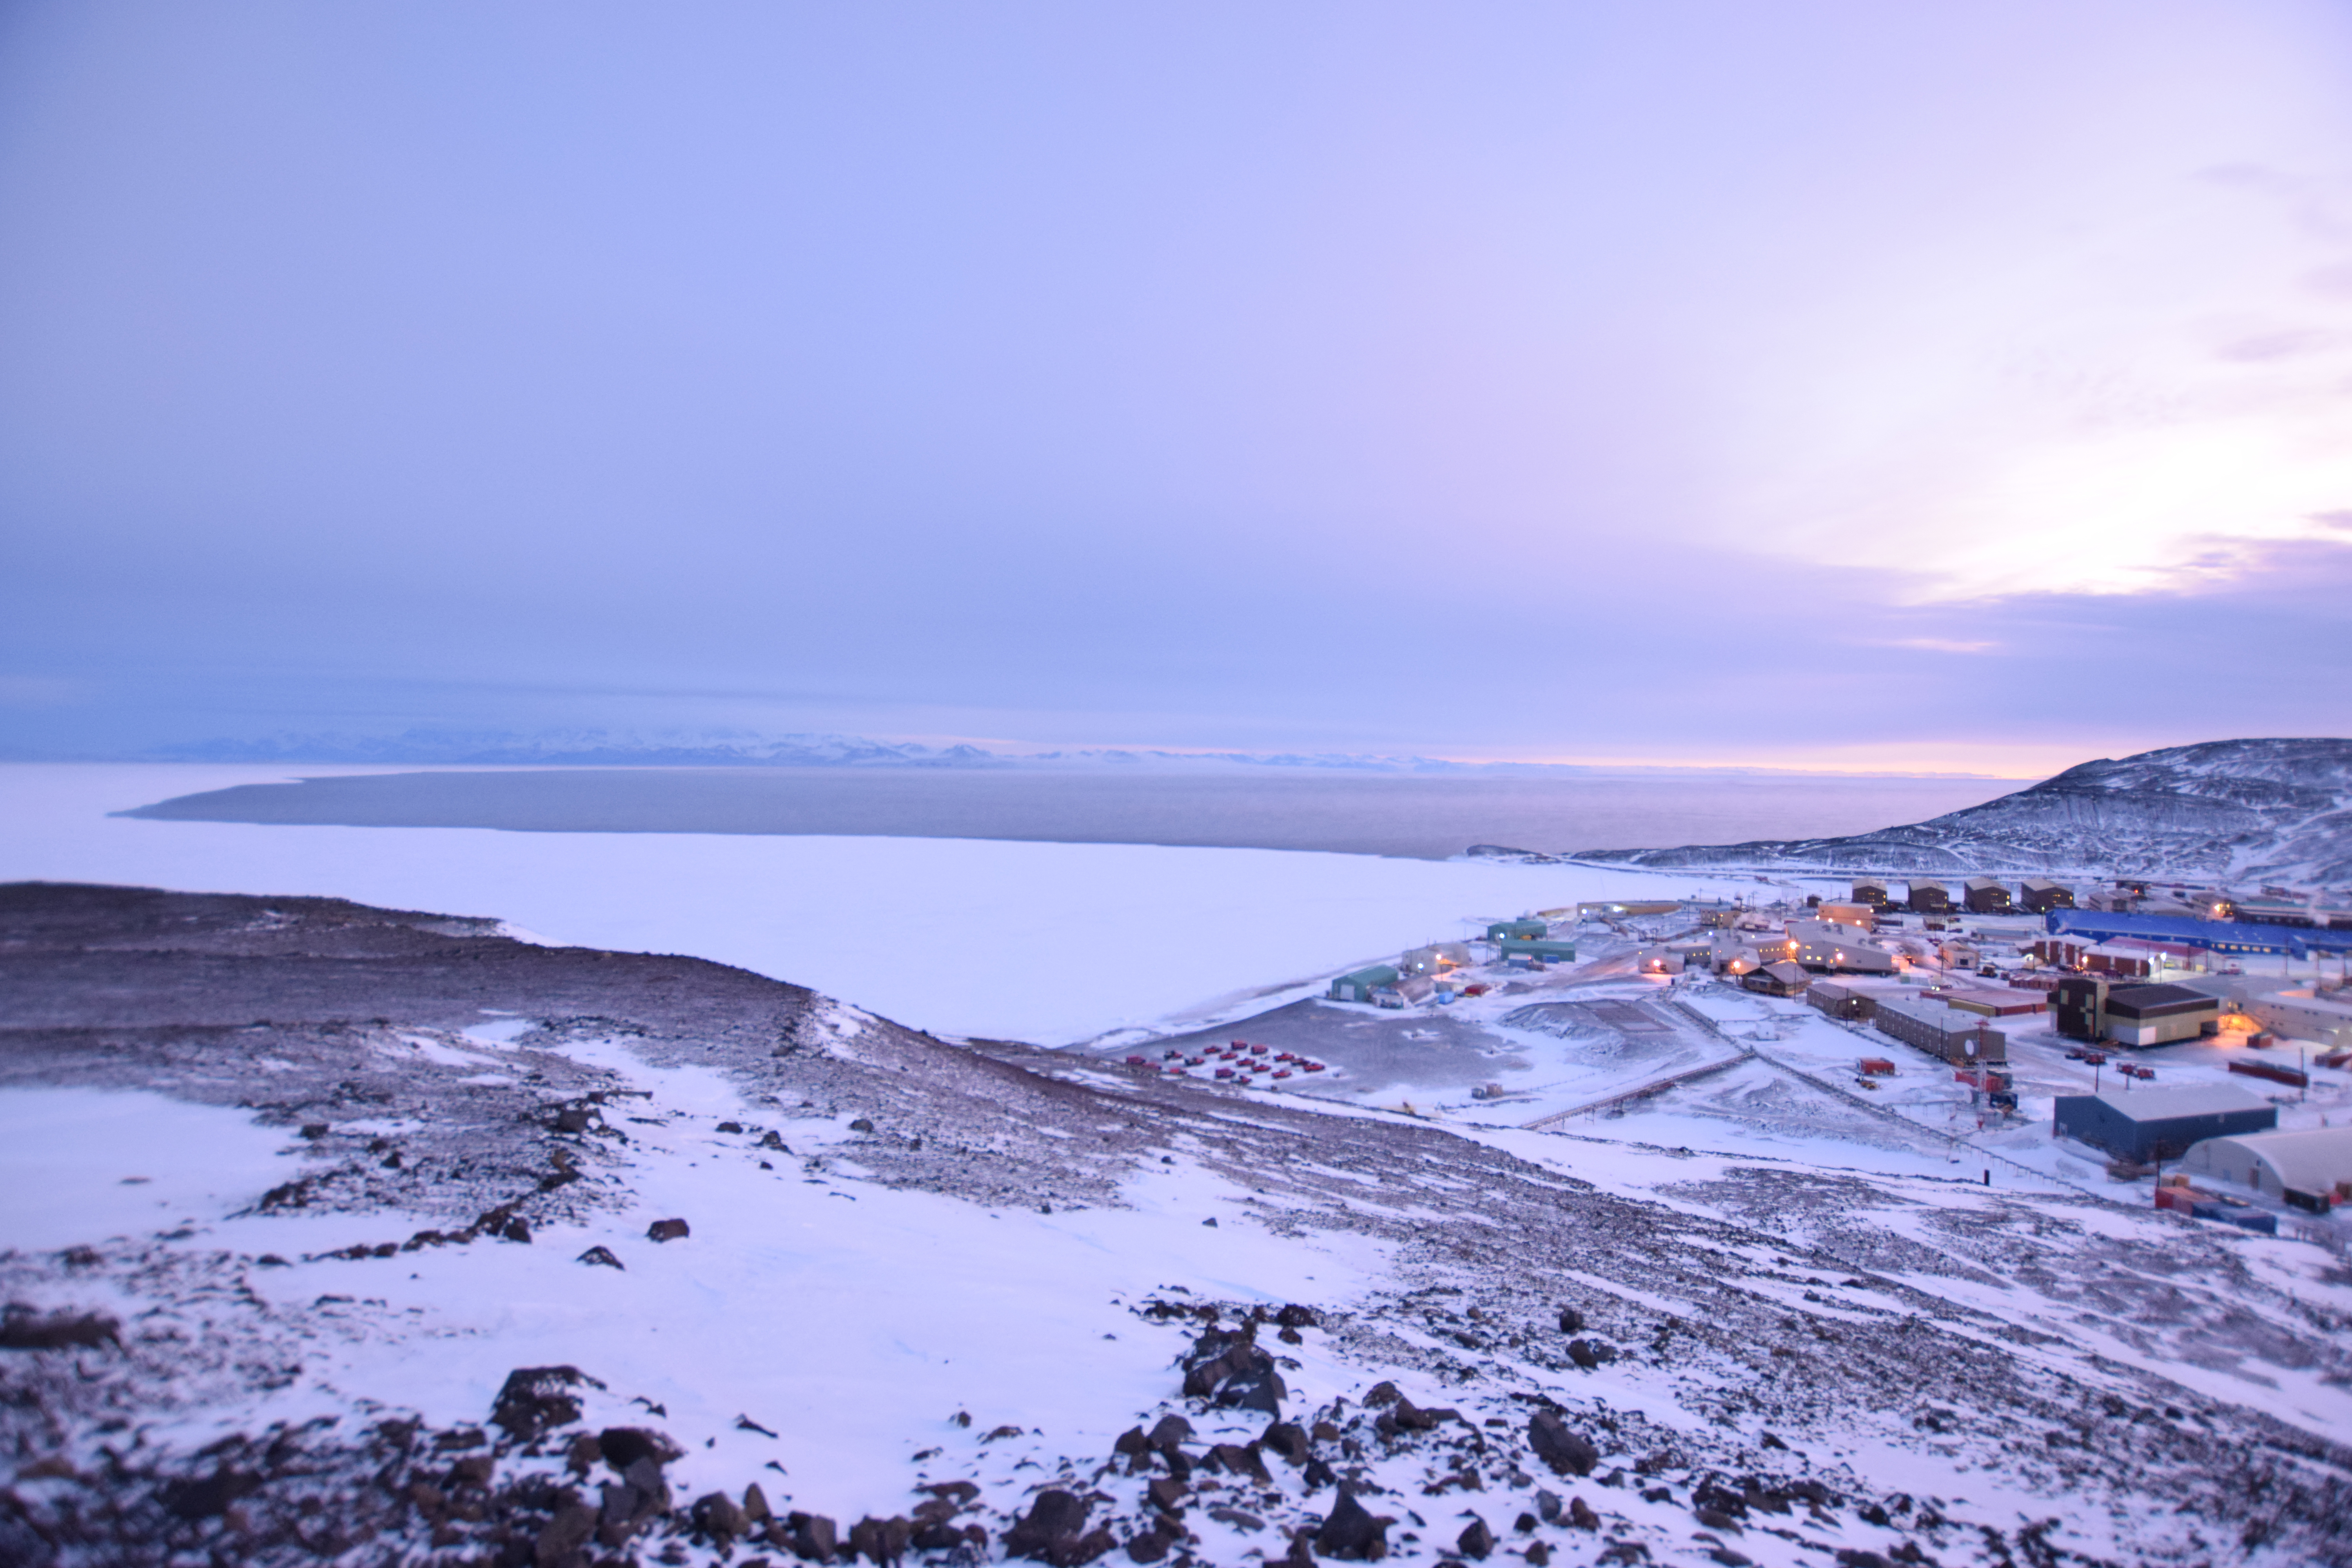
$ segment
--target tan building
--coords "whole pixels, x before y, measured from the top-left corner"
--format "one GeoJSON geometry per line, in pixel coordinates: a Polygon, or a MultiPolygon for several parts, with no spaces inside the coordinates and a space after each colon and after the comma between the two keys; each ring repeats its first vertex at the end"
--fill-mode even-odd
{"type": "Polygon", "coordinates": [[[2333,1049],[2352,1047],[2352,995],[2335,991],[2321,993],[2315,986],[2274,993],[2248,1000],[2244,1010],[2268,1031],[2291,1039],[2303,1040],[2333,1049]]]}

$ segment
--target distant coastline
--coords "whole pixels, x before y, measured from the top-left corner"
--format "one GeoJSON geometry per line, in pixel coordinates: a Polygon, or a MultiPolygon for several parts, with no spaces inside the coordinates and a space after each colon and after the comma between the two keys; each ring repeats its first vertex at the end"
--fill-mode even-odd
{"type": "Polygon", "coordinates": [[[514,768],[352,773],[247,784],[157,802],[118,814],[144,819],[307,826],[495,828],[508,831],[866,836],[1275,849],[1446,859],[1488,843],[1563,847],[1591,842],[1669,843],[1857,832],[1977,805],[2007,792],[2008,780],[1774,773],[1754,771],[1358,773],[1298,769],[770,767],[514,768]]]}

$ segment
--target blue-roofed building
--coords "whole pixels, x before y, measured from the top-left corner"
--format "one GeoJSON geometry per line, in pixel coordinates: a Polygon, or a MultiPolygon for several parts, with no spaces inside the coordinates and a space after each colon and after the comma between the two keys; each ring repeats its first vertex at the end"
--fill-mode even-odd
{"type": "Polygon", "coordinates": [[[2075,909],[2055,909],[2045,917],[2050,933],[2096,942],[2120,938],[2134,938],[2189,946],[2214,952],[2238,954],[2286,954],[2301,960],[2314,952],[2352,952],[2352,930],[2304,928],[2230,921],[2208,921],[2186,915],[2163,915],[2075,909]]]}

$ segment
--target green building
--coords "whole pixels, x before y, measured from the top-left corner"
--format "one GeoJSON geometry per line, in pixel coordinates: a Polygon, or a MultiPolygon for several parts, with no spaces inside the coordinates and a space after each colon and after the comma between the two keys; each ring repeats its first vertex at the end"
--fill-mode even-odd
{"type": "Polygon", "coordinates": [[[1525,917],[1518,920],[1489,923],[1486,931],[1486,941],[1501,942],[1508,940],[1539,940],[1548,936],[1549,927],[1543,920],[1525,917]]]}
{"type": "Polygon", "coordinates": [[[1371,1002],[1373,991],[1396,985],[1400,978],[1399,971],[1391,965],[1381,964],[1371,966],[1338,977],[1331,983],[1328,996],[1333,1000],[1365,1003],[1371,1002]]]}
{"type": "Polygon", "coordinates": [[[1507,938],[1498,941],[1498,955],[1505,960],[1520,957],[1547,962],[1573,962],[1577,956],[1573,942],[1561,940],[1507,938]]]}

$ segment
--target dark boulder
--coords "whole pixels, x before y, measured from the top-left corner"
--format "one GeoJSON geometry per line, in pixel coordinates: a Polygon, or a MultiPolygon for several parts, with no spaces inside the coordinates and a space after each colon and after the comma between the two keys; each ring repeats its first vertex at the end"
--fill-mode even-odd
{"type": "Polygon", "coordinates": [[[1158,1521],[1149,1529],[1135,1535],[1127,1542],[1126,1551],[1130,1561],[1140,1563],[1156,1563],[1166,1557],[1171,1549],[1181,1537],[1179,1532],[1165,1521],[1158,1521]]]}
{"type": "Polygon", "coordinates": [[[230,1506],[262,1485],[260,1478],[243,1473],[223,1465],[208,1477],[192,1478],[166,1482],[160,1491],[160,1500],[168,1511],[183,1520],[198,1520],[221,1516],[230,1506]]]}
{"type": "MultiPolygon", "coordinates": [[[[832,1518],[795,1511],[789,1514],[784,1522],[782,1543],[804,1562],[832,1563],[836,1555],[838,1547],[835,1524],[832,1518]]],[[[772,1539],[777,1533],[772,1530],[772,1539]]]]}
{"type": "Polygon", "coordinates": [[[504,1382],[489,1418],[517,1442],[533,1441],[554,1428],[579,1421],[583,1411],[572,1392],[584,1385],[602,1388],[605,1385],[570,1365],[514,1369],[504,1382]]]}
{"type": "Polygon", "coordinates": [[[1204,1462],[1207,1467],[1222,1469],[1232,1475],[1255,1481],[1263,1488],[1271,1489],[1275,1484],[1256,1445],[1219,1444],[1212,1447],[1204,1462]]]}
{"type": "Polygon", "coordinates": [[[658,1468],[683,1457],[683,1450],[665,1434],[651,1429],[634,1427],[616,1427],[602,1430],[597,1440],[604,1458],[616,1473],[624,1473],[640,1459],[649,1459],[658,1468]]]}
{"type": "Polygon", "coordinates": [[[1484,1559],[1491,1554],[1496,1545],[1496,1538],[1491,1529],[1482,1518],[1474,1514],[1469,1524],[1461,1533],[1457,1541],[1457,1549],[1463,1555],[1475,1559],[1484,1559]]]}
{"type": "Polygon", "coordinates": [[[1352,1489],[1342,1486],[1333,1508],[1313,1537],[1313,1549],[1324,1556],[1349,1560],[1375,1561],[1387,1554],[1386,1529],[1395,1521],[1391,1517],[1372,1515],[1359,1502],[1352,1489]]]}
{"type": "Polygon", "coordinates": [[[1213,1330],[1202,1335],[1188,1367],[1182,1391],[1185,1396],[1210,1400],[1222,1406],[1250,1409],[1278,1416],[1281,1400],[1287,1393],[1271,1354],[1245,1337],[1213,1330]]]}
{"type": "Polygon", "coordinates": [[[558,1568],[586,1544],[598,1525],[598,1510],[583,1503],[572,1502],[561,1507],[548,1524],[541,1531],[534,1544],[533,1557],[538,1568],[558,1568]]]}
{"type": "Polygon", "coordinates": [[[1576,1307],[1564,1305],[1560,1308],[1558,1320],[1559,1331],[1564,1333],[1572,1335],[1580,1333],[1585,1326],[1585,1318],[1576,1307]]]}
{"type": "Polygon", "coordinates": [[[1037,1495],[1028,1514],[1005,1533],[1004,1545],[1008,1555],[1048,1562],[1059,1568],[1080,1560],[1074,1555],[1081,1542],[1089,1506],[1085,1500],[1065,1489],[1050,1489],[1037,1495]]]}
{"type": "Polygon", "coordinates": [[[625,1266],[616,1256],[604,1247],[598,1245],[591,1247],[579,1256],[577,1262],[625,1270],[625,1266]]]}
{"type": "Polygon", "coordinates": [[[1269,1423],[1259,1441],[1263,1447],[1277,1454],[1295,1468],[1305,1465],[1312,1456],[1309,1440],[1305,1430],[1295,1423],[1276,1421],[1269,1423]]]}
{"type": "Polygon", "coordinates": [[[1588,1506],[1580,1497],[1574,1497],[1570,1500],[1568,1510],[1568,1523],[1573,1528],[1591,1531],[1599,1530],[1600,1521],[1594,1510],[1588,1506]]]}
{"type": "Polygon", "coordinates": [[[103,1313],[65,1311],[45,1314],[13,1304],[0,1320],[0,1349],[28,1351],[64,1349],[94,1349],[109,1343],[120,1347],[119,1321],[103,1313]]]}
{"type": "Polygon", "coordinates": [[[647,1237],[656,1242],[666,1242],[688,1237],[691,1235],[689,1224],[682,1218],[666,1218],[652,1223],[647,1231],[647,1237]]]}
{"type": "Polygon", "coordinates": [[[1589,1475],[1600,1458],[1593,1443],[1570,1430],[1558,1412],[1538,1409],[1530,1419],[1528,1436],[1531,1447],[1538,1458],[1558,1474],[1589,1475]]]}
{"type": "Polygon", "coordinates": [[[1160,1417],[1148,1436],[1148,1443],[1150,1447],[1165,1452],[1192,1438],[1193,1429],[1188,1420],[1181,1415],[1171,1414],[1160,1417]]]}
{"type": "Polygon", "coordinates": [[[911,1542],[912,1526],[903,1516],[879,1521],[869,1516],[859,1521],[849,1531],[849,1545],[852,1557],[862,1556],[880,1568],[890,1568],[901,1559],[911,1542]]]}
{"type": "Polygon", "coordinates": [[[690,1510],[689,1517],[695,1529],[718,1540],[730,1540],[747,1532],[750,1522],[740,1507],[725,1492],[714,1491],[696,1500],[690,1510]]]}

